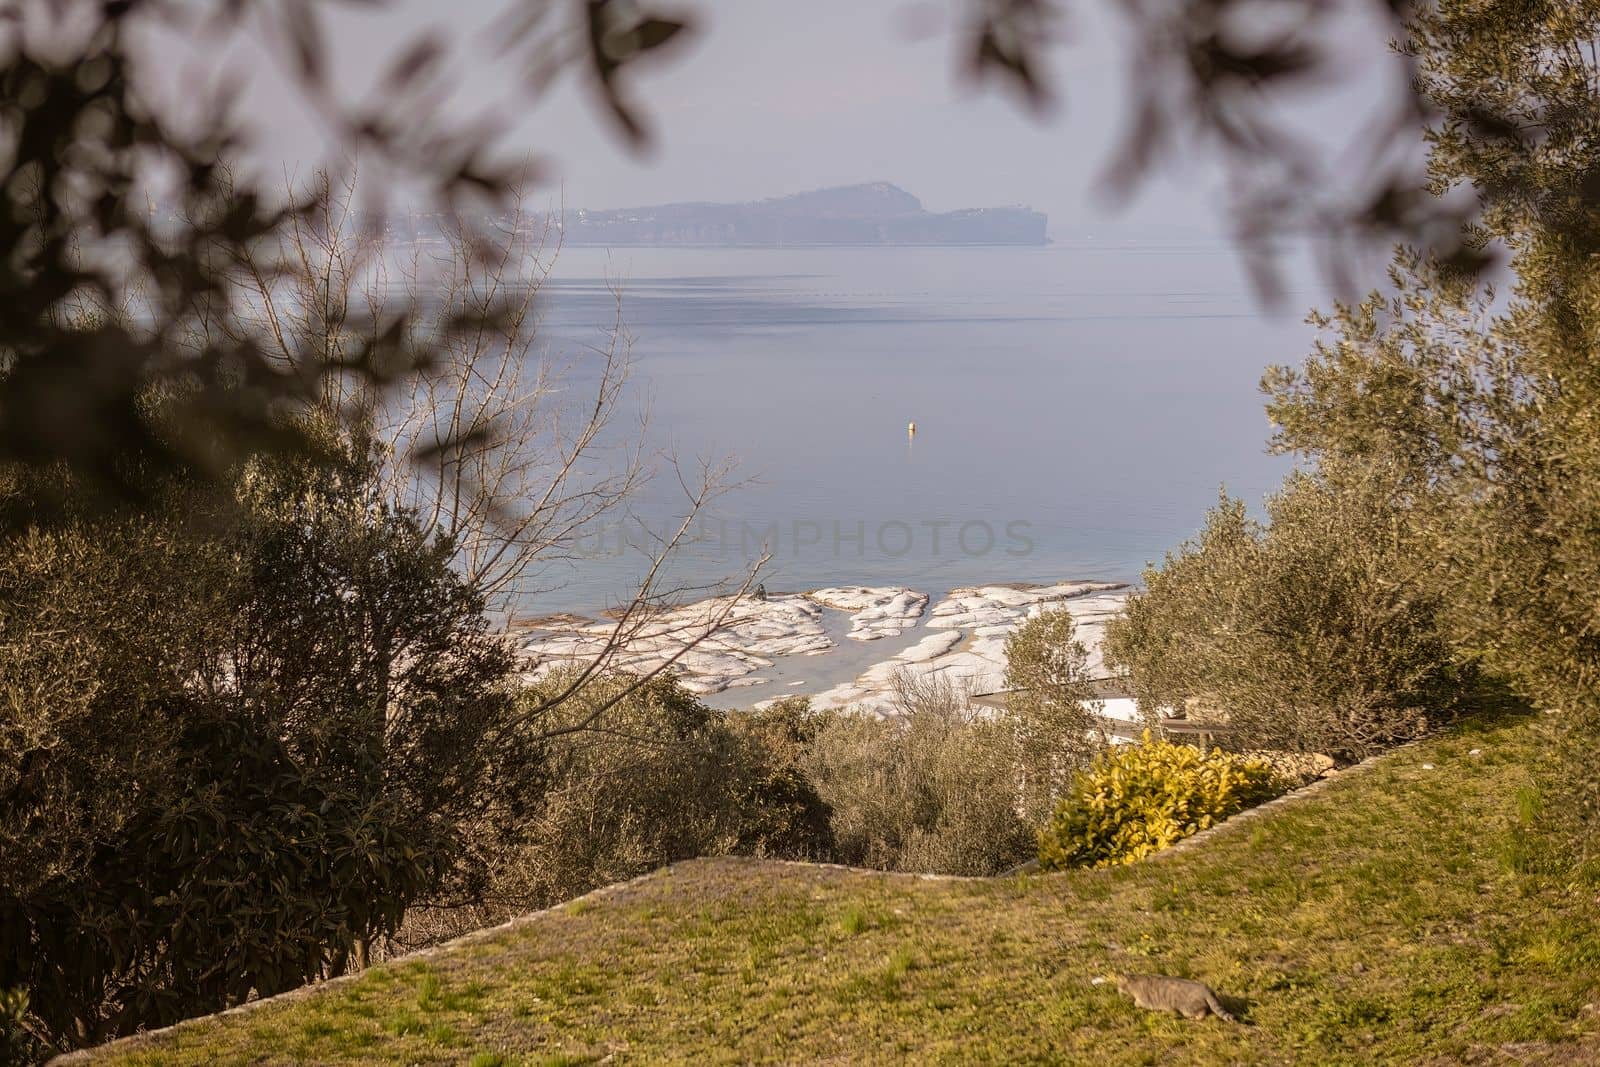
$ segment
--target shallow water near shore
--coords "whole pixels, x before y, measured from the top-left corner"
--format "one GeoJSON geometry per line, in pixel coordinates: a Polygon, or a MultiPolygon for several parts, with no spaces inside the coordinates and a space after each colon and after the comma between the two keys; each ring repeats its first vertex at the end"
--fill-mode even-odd
{"type": "MultiPolygon", "coordinates": [[[[1298,320],[1310,296],[1293,294],[1276,314],[1262,310],[1229,245],[1212,241],[1120,243],[1081,240],[1039,248],[566,249],[543,296],[543,330],[554,354],[576,355],[575,390],[583,385],[582,345],[595,343],[613,312],[608,282],[619,284],[637,363],[631,405],[650,407],[649,445],[685,460],[736,455],[741,485],[715,502],[674,572],[677,581],[703,583],[739,574],[764,550],[773,555],[764,575],[770,588],[800,590],[840,584],[907,585],[937,596],[956,586],[1009,581],[1055,582],[1071,576],[1137,582],[1141,568],[1194,532],[1221,485],[1254,503],[1287,471],[1287,461],[1266,455],[1267,426],[1256,387],[1265,364],[1299,360],[1311,334],[1298,320]]],[[[627,595],[643,564],[639,549],[681,514],[682,494],[670,472],[636,498],[629,518],[592,531],[577,560],[551,571],[527,613],[595,612],[627,595]]]]}

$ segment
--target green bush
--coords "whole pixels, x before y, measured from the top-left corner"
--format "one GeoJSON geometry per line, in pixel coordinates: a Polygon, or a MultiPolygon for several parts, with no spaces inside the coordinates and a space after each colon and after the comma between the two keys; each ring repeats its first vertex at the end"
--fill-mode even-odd
{"type": "Polygon", "coordinates": [[[1068,610],[1047,610],[1022,623],[1006,640],[1006,686],[1012,690],[1005,713],[999,718],[1011,728],[1015,741],[1019,805],[1026,821],[1035,826],[1044,821],[1070,786],[1074,776],[1108,743],[1104,719],[1090,709],[1095,695],[1087,680],[1087,649],[1076,638],[1076,622],[1068,610]]]}
{"type": "Polygon", "coordinates": [[[789,698],[762,710],[722,713],[720,718],[729,740],[727,766],[738,773],[730,775],[727,788],[729,806],[739,813],[738,834],[731,848],[735,853],[793,859],[832,860],[835,849],[830,810],[803,769],[805,754],[810,750],[821,724],[804,699],[789,698]]]}
{"type": "Polygon", "coordinates": [[[0,987],[26,991],[34,1026],[64,1048],[222,1008],[344,970],[371,939],[393,930],[412,902],[470,893],[483,879],[484,827],[514,827],[519,793],[537,767],[536,754],[513,737],[490,740],[510,710],[509,655],[482,618],[480,597],[450,568],[451,546],[423,530],[412,516],[366,500],[363,464],[337,468],[257,469],[242,478],[239,508],[193,509],[196,497],[175,485],[160,514],[102,515],[11,536],[0,545],[0,875],[0,987]]]}
{"type": "MultiPolygon", "coordinates": [[[[772,748],[781,742],[782,724],[766,719],[732,729],[729,716],[708,708],[667,674],[627,693],[586,729],[555,739],[545,749],[547,789],[529,817],[529,839],[505,868],[494,894],[520,908],[541,907],[676,861],[699,856],[740,853],[805,858],[828,851],[826,809],[802,781],[775,762],[772,748]]],[[[549,729],[582,722],[636,682],[617,674],[595,680],[557,708],[544,726],[549,729]]],[[[564,680],[550,677],[521,698],[535,702],[564,680]]]]}
{"type": "MultiPolygon", "coordinates": [[[[407,951],[693,857],[736,854],[810,860],[831,860],[834,850],[828,810],[799,766],[818,723],[804,712],[804,702],[787,702],[760,712],[723,712],[708,708],[668,673],[643,683],[620,673],[593,678],[547,714],[540,728],[556,734],[542,745],[543,792],[522,816],[522,840],[496,856],[490,884],[480,903],[468,908],[418,909],[408,916],[392,947],[407,951]]],[[[519,705],[533,707],[568,687],[571,676],[553,673],[521,692],[519,705]]]]}
{"type": "Polygon", "coordinates": [[[925,682],[906,682],[900,686],[898,715],[886,718],[843,712],[822,712],[805,762],[807,775],[830,810],[837,862],[880,869],[966,875],[992,875],[1029,857],[1032,833],[1017,811],[1017,768],[1013,735],[1009,725],[974,712],[951,687],[925,682]]]}
{"type": "Polygon", "coordinates": [[[1143,711],[1197,708],[1226,715],[1236,748],[1325,753],[1341,760],[1358,760],[1447,721],[1476,689],[1476,674],[1447,639],[1427,556],[1407,539],[1408,499],[1382,471],[1325,467],[1317,473],[1295,473],[1267,503],[1267,524],[1250,520],[1241,501],[1224,498],[1209,514],[1201,535],[1145,574],[1146,591],[1130,600],[1126,616],[1107,627],[1107,661],[1128,670],[1143,711]]]}
{"type": "Polygon", "coordinates": [[[1075,780],[1073,788],[1039,836],[1039,861],[1044,870],[1111,866],[1135,861],[1167,847],[1281,791],[1282,785],[1266,763],[1217,750],[1204,753],[1192,747],[1152,739],[1146,730],[1141,743],[1111,747],[1075,780]]]}

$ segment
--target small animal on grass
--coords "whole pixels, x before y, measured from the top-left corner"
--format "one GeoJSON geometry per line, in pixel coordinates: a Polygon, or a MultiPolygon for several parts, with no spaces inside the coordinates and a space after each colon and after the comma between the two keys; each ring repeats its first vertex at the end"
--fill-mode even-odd
{"type": "Polygon", "coordinates": [[[1209,1013],[1225,1021],[1234,1021],[1234,1017],[1226,1010],[1213,990],[1199,981],[1166,976],[1124,974],[1116,976],[1115,985],[1119,991],[1131,997],[1138,1007],[1150,1010],[1172,1011],[1188,1019],[1202,1019],[1209,1013]]]}

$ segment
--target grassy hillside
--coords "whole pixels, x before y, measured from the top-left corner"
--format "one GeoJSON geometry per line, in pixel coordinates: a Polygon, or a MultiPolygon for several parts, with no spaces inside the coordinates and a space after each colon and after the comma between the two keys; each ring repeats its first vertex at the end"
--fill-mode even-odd
{"type": "Polygon", "coordinates": [[[1208,845],[1121,870],[985,880],[938,880],[745,860],[693,861],[537,916],[428,958],[385,966],[316,993],[112,1047],[94,1062],[141,1064],[406,1062],[492,1064],[613,1062],[880,1061],[1161,1063],[1600,1062],[1600,945],[1595,889],[1558,885],[1535,872],[1537,815],[1523,769],[1537,751],[1538,719],[1469,726],[1335,781],[1325,792],[1220,831],[1208,845]],[[1198,976],[1222,991],[1243,1022],[1188,1022],[1140,1011],[1092,978],[1116,969],[1198,976]]]}

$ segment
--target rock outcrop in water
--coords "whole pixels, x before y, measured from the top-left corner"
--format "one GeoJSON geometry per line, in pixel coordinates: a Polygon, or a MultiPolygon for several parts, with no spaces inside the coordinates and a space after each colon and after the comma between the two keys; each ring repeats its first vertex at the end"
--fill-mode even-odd
{"type": "Polygon", "coordinates": [[[1024,207],[975,208],[945,213],[929,213],[915,196],[887,182],[821,189],[790,196],[740,204],[684,203],[614,210],[568,212],[563,221],[563,241],[577,245],[716,245],[739,246],[977,244],[1004,245],[1045,245],[1047,216],[1024,207]]]}

